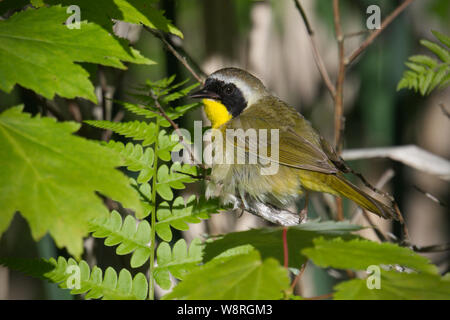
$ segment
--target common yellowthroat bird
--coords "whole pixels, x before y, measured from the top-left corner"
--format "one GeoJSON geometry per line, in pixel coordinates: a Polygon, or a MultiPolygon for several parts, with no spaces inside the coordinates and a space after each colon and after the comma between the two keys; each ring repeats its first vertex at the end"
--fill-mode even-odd
{"type": "MultiPolygon", "coordinates": [[[[317,133],[306,119],[292,107],[270,93],[259,79],[247,72],[237,68],[225,68],[212,73],[207,79],[202,89],[192,94],[191,98],[202,98],[206,114],[215,129],[226,135],[227,129],[242,130],[254,129],[258,132],[262,129],[278,129],[278,158],[270,160],[277,163],[278,167],[275,174],[263,174],[261,170],[263,165],[259,163],[213,163],[210,180],[207,189],[207,195],[219,196],[224,204],[231,203],[238,207],[266,218],[274,222],[282,222],[286,225],[295,224],[300,220],[292,221],[289,217],[290,209],[302,195],[310,191],[323,192],[348,198],[363,208],[385,218],[399,219],[393,199],[389,196],[372,190],[364,191],[346,179],[343,173],[348,173],[350,169],[324,138],[317,133]]],[[[246,142],[243,148],[248,159],[250,153],[258,147],[255,143],[244,138],[246,142]]],[[[266,150],[274,150],[273,141],[269,140],[266,150]]]]}

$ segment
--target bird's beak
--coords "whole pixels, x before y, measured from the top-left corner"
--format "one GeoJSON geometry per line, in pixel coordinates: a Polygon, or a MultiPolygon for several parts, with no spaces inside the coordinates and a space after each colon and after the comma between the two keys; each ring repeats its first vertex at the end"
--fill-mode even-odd
{"type": "Polygon", "coordinates": [[[204,88],[203,89],[196,91],[189,95],[190,98],[203,98],[216,100],[220,100],[220,96],[216,93],[208,90],[204,88]]]}

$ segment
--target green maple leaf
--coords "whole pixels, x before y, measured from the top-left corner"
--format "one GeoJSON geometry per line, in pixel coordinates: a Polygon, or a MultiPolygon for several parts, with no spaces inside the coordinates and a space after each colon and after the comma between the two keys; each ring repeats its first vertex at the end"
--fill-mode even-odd
{"type": "Polygon", "coordinates": [[[289,289],[289,280],[287,270],[280,265],[277,260],[270,258],[262,260],[258,251],[254,250],[247,254],[236,255],[226,259],[221,259],[213,260],[197,268],[188,274],[173,290],[173,291],[164,297],[166,299],[172,299],[189,300],[193,299],[206,300],[212,299],[239,300],[266,300],[281,299],[283,295],[283,291],[289,289]]]}
{"type": "Polygon", "coordinates": [[[126,69],[122,61],[145,64],[154,63],[140,55],[138,51],[129,48],[123,40],[118,40],[98,25],[92,23],[82,22],[79,29],[69,29],[63,24],[69,17],[65,8],[58,6],[35,9],[29,9],[15,14],[5,21],[0,21],[0,89],[9,93],[16,83],[28,88],[49,99],[53,98],[55,94],[68,98],[81,97],[97,102],[93,86],[89,79],[89,73],[76,62],[86,62],[126,69]]]}
{"type": "Polygon", "coordinates": [[[143,24],[149,27],[173,34],[183,38],[182,32],[178,29],[163,15],[163,11],[156,9],[153,5],[158,1],[154,0],[79,0],[75,2],[72,0],[46,0],[46,4],[61,4],[67,6],[75,4],[80,7],[81,15],[81,20],[87,20],[98,24],[110,30],[111,30],[113,23],[111,19],[119,20],[135,24],[143,24]]]}
{"type": "Polygon", "coordinates": [[[0,115],[0,234],[7,229],[15,212],[19,211],[28,220],[33,238],[37,240],[47,232],[53,237],[58,247],[66,247],[72,255],[79,256],[82,251],[82,237],[88,234],[88,222],[91,218],[107,215],[108,211],[101,200],[94,192],[98,192],[120,202],[126,207],[136,210],[136,214],[142,214],[142,209],[137,192],[130,186],[127,177],[114,168],[122,164],[118,155],[109,149],[86,139],[72,135],[80,126],[72,122],[57,122],[53,119],[38,116],[31,119],[29,114],[21,112],[22,106],[10,108],[0,115]]]}
{"type": "Polygon", "coordinates": [[[442,277],[436,274],[412,273],[401,273],[393,271],[389,271],[381,270],[380,287],[369,289],[366,279],[355,279],[343,282],[334,287],[335,291],[334,299],[339,300],[450,300],[450,282],[447,277],[442,277]]]}
{"type": "MultiPolygon", "coordinates": [[[[280,263],[284,262],[282,233],[284,228],[277,227],[275,228],[265,228],[229,233],[215,240],[207,242],[205,248],[204,261],[208,261],[226,250],[249,244],[260,252],[264,259],[270,257],[277,259],[280,263]]],[[[342,237],[346,239],[351,239],[357,237],[350,232],[360,230],[362,227],[345,222],[323,221],[325,222],[309,221],[305,223],[288,228],[287,234],[289,257],[289,267],[298,268],[305,262],[307,258],[301,251],[305,248],[312,247],[314,238],[323,237],[326,239],[338,237],[342,237]]]]}
{"type": "Polygon", "coordinates": [[[313,240],[315,246],[304,249],[301,252],[314,261],[315,264],[321,267],[332,267],[341,269],[364,270],[371,265],[397,265],[410,268],[416,271],[433,274],[437,274],[437,269],[435,265],[431,264],[429,260],[408,248],[402,247],[392,243],[379,243],[363,239],[355,239],[348,241],[338,238],[328,240],[323,238],[318,238],[313,240]]]}

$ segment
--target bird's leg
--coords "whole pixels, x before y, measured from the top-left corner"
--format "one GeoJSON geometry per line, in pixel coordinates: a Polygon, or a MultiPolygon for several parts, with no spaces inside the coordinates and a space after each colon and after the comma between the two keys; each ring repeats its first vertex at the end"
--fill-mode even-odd
{"type": "Polygon", "coordinates": [[[305,203],[303,208],[300,212],[300,221],[302,222],[306,221],[307,216],[308,212],[309,199],[309,195],[305,190],[305,203]]]}

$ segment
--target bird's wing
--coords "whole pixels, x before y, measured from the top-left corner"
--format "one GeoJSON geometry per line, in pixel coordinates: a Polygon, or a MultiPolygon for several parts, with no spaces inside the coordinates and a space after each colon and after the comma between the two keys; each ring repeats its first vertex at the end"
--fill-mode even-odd
{"type": "MultiPolygon", "coordinates": [[[[250,150],[257,150],[258,157],[261,157],[261,152],[271,157],[274,146],[271,140],[270,129],[279,129],[279,157],[274,159],[270,158],[271,161],[275,161],[282,165],[300,169],[315,171],[329,174],[338,172],[339,170],[334,163],[335,153],[329,144],[314,130],[309,122],[293,108],[276,98],[272,97],[266,97],[245,110],[242,114],[228,122],[222,130],[227,129],[241,129],[245,130],[252,129],[267,129],[267,150],[263,150],[257,141],[246,139],[241,142],[240,146],[245,145],[246,152],[250,152],[250,150]]],[[[239,136],[236,140],[232,136],[233,144],[239,147],[239,136]]],[[[261,137],[259,133],[257,137],[261,137]]],[[[226,139],[230,139],[228,135],[226,139]]]]}

